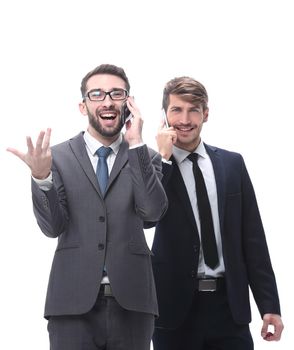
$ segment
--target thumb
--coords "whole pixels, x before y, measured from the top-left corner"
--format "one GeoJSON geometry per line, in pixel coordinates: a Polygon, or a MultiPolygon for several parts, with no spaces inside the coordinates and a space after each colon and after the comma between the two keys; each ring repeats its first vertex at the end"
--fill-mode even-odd
{"type": "Polygon", "coordinates": [[[269,323],[267,321],[263,321],[263,325],[261,331],[261,335],[264,339],[266,337],[268,329],[269,323]]]}
{"type": "Polygon", "coordinates": [[[24,153],[23,153],[16,149],[11,147],[9,147],[5,150],[13,154],[19,158],[24,161],[24,155],[25,157],[24,153]]]}

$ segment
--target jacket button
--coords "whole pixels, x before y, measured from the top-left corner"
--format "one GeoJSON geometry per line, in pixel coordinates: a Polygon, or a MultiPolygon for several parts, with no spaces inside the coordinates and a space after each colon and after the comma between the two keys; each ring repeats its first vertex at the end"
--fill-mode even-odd
{"type": "Polygon", "coordinates": [[[104,248],[104,244],[103,243],[99,243],[98,245],[98,249],[101,250],[105,249],[104,248]]]}
{"type": "Polygon", "coordinates": [[[99,216],[99,221],[101,222],[105,222],[105,217],[103,216],[99,216]]]}
{"type": "Polygon", "coordinates": [[[191,273],[191,277],[194,278],[196,277],[196,274],[194,270],[192,270],[191,273]]]}

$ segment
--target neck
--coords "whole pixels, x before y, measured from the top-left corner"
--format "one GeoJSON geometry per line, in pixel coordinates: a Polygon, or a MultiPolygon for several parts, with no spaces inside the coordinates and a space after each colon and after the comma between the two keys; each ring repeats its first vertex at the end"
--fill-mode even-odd
{"type": "Polygon", "coordinates": [[[113,136],[106,136],[102,135],[99,133],[94,129],[89,126],[87,130],[88,130],[89,134],[102,144],[105,146],[109,146],[119,138],[120,134],[120,133],[113,136]]]}

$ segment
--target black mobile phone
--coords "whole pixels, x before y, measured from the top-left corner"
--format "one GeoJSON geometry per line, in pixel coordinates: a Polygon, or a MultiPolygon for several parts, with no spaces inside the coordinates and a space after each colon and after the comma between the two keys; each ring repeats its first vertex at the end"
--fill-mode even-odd
{"type": "Polygon", "coordinates": [[[121,112],[121,122],[123,126],[128,120],[130,120],[132,117],[132,115],[130,111],[127,106],[126,102],[122,105],[121,112]]]}

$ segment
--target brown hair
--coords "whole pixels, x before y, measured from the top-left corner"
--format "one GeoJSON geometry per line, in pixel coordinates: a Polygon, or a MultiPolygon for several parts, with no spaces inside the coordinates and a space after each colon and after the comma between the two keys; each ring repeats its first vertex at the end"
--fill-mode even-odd
{"type": "Polygon", "coordinates": [[[116,76],[120,78],[125,82],[126,86],[126,89],[129,93],[130,87],[129,81],[123,69],[114,65],[108,64],[101,64],[86,74],[81,83],[81,88],[80,88],[83,99],[87,90],[87,83],[90,77],[101,74],[107,74],[116,76]]]}
{"type": "Polygon", "coordinates": [[[178,95],[184,100],[193,104],[201,104],[204,111],[208,108],[208,95],[206,90],[204,86],[199,82],[194,79],[189,77],[184,76],[182,77],[178,77],[171,80],[166,84],[163,92],[163,96],[162,107],[166,112],[169,104],[169,97],[171,94],[178,95]]]}

